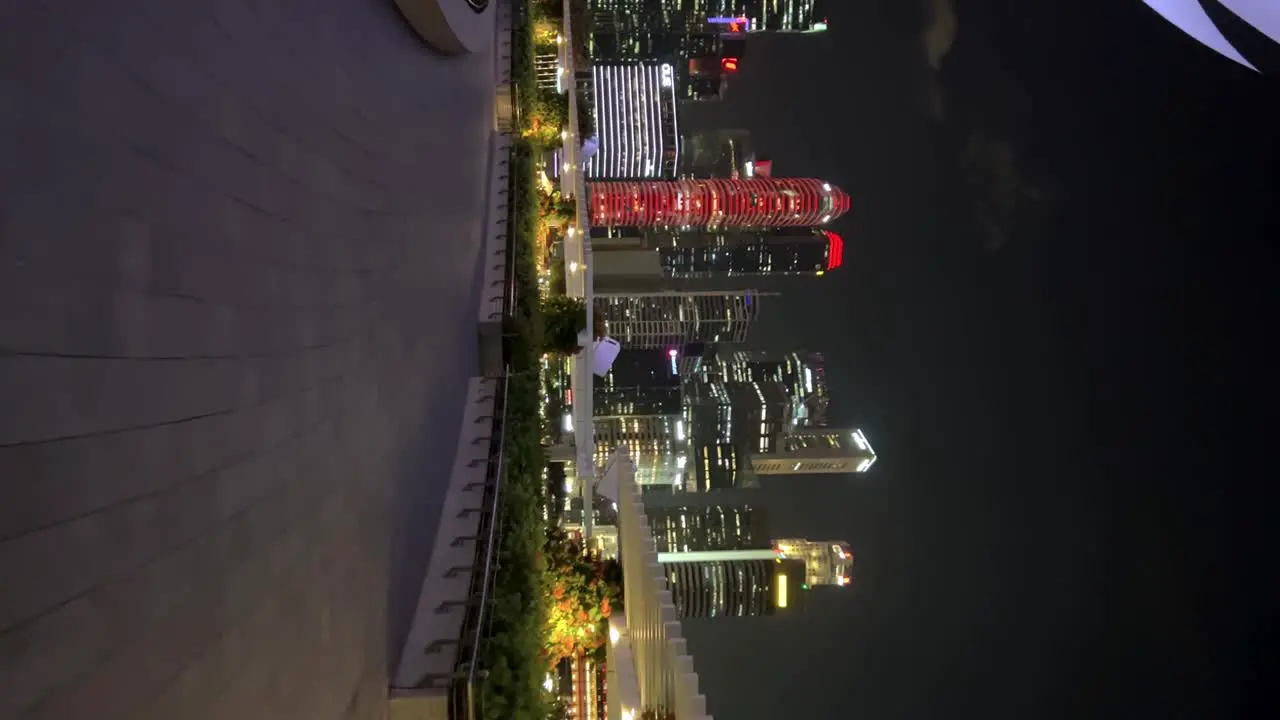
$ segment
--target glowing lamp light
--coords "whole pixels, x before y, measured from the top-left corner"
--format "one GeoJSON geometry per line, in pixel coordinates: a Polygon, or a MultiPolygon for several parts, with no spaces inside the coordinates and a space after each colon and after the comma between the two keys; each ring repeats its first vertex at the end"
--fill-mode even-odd
{"type": "Polygon", "coordinates": [[[616,627],[611,625],[609,629],[609,637],[611,645],[616,646],[621,638],[621,634],[616,627]]]}
{"type": "Polygon", "coordinates": [[[722,72],[727,73],[736,73],[739,68],[739,59],[732,57],[721,58],[720,64],[722,72]]]}

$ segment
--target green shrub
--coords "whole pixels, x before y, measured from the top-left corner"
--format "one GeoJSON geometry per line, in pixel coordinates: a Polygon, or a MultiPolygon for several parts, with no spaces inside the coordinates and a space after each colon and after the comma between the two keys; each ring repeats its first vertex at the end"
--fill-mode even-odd
{"type": "Polygon", "coordinates": [[[550,353],[565,354],[574,354],[581,348],[578,339],[579,334],[586,326],[586,308],[583,300],[562,295],[551,295],[544,300],[542,308],[543,324],[543,350],[550,353]]]}
{"type": "MultiPolygon", "coordinates": [[[[512,187],[510,230],[513,235],[513,278],[516,301],[505,324],[505,353],[511,373],[507,395],[500,544],[489,635],[479,662],[489,673],[478,689],[478,716],[484,720],[544,720],[551,709],[550,700],[542,686],[544,671],[541,661],[544,608],[542,542],[545,532],[544,511],[546,490],[541,479],[546,460],[541,441],[539,369],[542,339],[542,322],[533,245],[537,230],[538,208],[534,161],[539,149],[517,141],[510,160],[512,187]]],[[[534,92],[531,25],[526,23],[513,29],[513,72],[522,118],[527,118],[534,92]]]]}

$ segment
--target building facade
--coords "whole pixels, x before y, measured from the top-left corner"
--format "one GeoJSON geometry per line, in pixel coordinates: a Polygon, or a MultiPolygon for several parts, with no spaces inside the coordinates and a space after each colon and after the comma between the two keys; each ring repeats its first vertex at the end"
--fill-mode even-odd
{"type": "Polygon", "coordinates": [[[704,492],[756,486],[755,462],[756,458],[775,457],[786,449],[789,436],[796,432],[821,431],[816,425],[825,422],[828,400],[824,383],[823,361],[820,355],[800,352],[782,353],[749,352],[716,347],[706,353],[683,379],[685,410],[690,432],[690,454],[695,473],[686,480],[686,490],[704,492]]]}
{"type": "Polygon", "coordinates": [[[803,178],[752,177],[735,178],[685,179],[665,181],[603,181],[587,183],[589,221],[596,226],[627,226],[645,228],[691,229],[753,229],[792,227],[811,227],[823,225],[844,214],[849,208],[849,196],[837,187],[817,179],[803,178]]]}
{"type": "Polygon", "coordinates": [[[677,366],[669,350],[662,348],[642,348],[626,347],[620,351],[607,373],[593,383],[593,411],[596,416],[624,416],[679,415],[682,408],[681,381],[677,366]]]}
{"type": "Polygon", "coordinates": [[[705,0],[697,4],[699,14],[705,10],[709,23],[721,25],[748,33],[769,32],[822,32],[828,28],[823,0],[705,0]]]}
{"type": "MultiPolygon", "coordinates": [[[[772,547],[768,517],[762,508],[751,504],[686,502],[677,504],[646,505],[646,512],[657,549],[661,553],[669,553],[741,550],[764,550],[772,547]]],[[[690,499],[690,494],[682,493],[677,498],[690,499]]]]}
{"type": "Polygon", "coordinates": [[[687,465],[687,437],[684,418],[679,412],[665,415],[624,415],[594,418],[595,441],[594,461],[598,467],[604,463],[617,447],[622,446],[627,449],[635,465],[635,481],[639,486],[670,488],[683,484],[687,465]]]}
{"type": "Polygon", "coordinates": [[[820,427],[795,428],[781,438],[776,448],[768,452],[753,453],[750,459],[750,467],[753,475],[839,474],[866,473],[877,461],[877,455],[861,429],[840,429],[820,427]]]}
{"type": "Polygon", "coordinates": [[[711,291],[670,291],[636,294],[597,292],[594,312],[604,320],[606,334],[618,340],[625,348],[676,350],[678,355],[689,344],[724,342],[743,342],[759,313],[762,294],[751,290],[721,292],[711,291]]]}
{"type": "Polygon", "coordinates": [[[773,230],[678,231],[634,228],[592,228],[594,285],[598,292],[641,293],[668,290],[724,290],[740,286],[747,278],[793,276],[821,277],[843,265],[843,239],[834,232],[815,228],[784,228],[773,230]]]}
{"type": "Polygon", "coordinates": [[[682,618],[756,617],[795,612],[803,608],[805,565],[802,560],[779,557],[773,549],[760,550],[735,550],[700,552],[658,553],[658,562],[663,568],[677,613],[682,618]]]}
{"type": "Polygon", "coordinates": [[[738,128],[705,128],[701,129],[687,129],[684,134],[679,170],[681,176],[697,178],[731,178],[746,174],[754,157],[754,144],[749,130],[738,128]]]}
{"type": "Polygon", "coordinates": [[[582,162],[584,176],[591,179],[612,178],[675,178],[680,163],[681,141],[677,104],[675,67],[669,62],[636,60],[632,61],[597,62],[592,69],[592,103],[595,115],[597,151],[582,162]]]}
{"type": "Polygon", "coordinates": [[[826,30],[825,0],[664,0],[588,0],[587,7],[592,14],[598,33],[620,37],[619,50],[652,51],[667,45],[645,42],[646,38],[729,35],[764,32],[820,32],[826,30]]]}
{"type": "Polygon", "coordinates": [[[819,276],[841,267],[843,259],[843,239],[834,232],[810,228],[785,228],[771,231],[740,230],[687,232],[657,232],[652,239],[666,278],[707,279],[762,275],[806,275],[819,276]]]}
{"type": "Polygon", "coordinates": [[[809,587],[824,586],[845,587],[850,583],[854,559],[849,543],[842,541],[818,541],[796,538],[783,538],[774,540],[774,547],[781,557],[799,559],[805,561],[806,573],[805,584],[809,587]]]}

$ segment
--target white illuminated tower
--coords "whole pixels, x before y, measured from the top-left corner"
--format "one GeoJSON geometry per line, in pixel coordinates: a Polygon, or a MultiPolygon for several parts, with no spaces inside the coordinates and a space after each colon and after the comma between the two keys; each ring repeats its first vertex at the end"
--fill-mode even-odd
{"type": "Polygon", "coordinates": [[[585,178],[592,179],[674,179],[680,162],[681,143],[675,83],[675,71],[672,63],[645,61],[595,63],[592,70],[593,106],[595,115],[598,150],[582,164],[585,178]]]}
{"type": "Polygon", "coordinates": [[[753,454],[750,459],[752,473],[758,476],[775,475],[866,473],[874,464],[878,457],[861,429],[841,429],[821,427],[799,427],[785,434],[772,452],[753,454]]]}

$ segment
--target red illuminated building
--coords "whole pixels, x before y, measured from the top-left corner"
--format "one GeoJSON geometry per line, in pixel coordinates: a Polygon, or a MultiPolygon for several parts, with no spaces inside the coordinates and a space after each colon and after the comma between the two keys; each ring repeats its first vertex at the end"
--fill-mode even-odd
{"type": "Polygon", "coordinates": [[[843,257],[843,239],[837,234],[830,231],[822,231],[822,234],[828,239],[827,270],[838,268],[842,265],[843,257]]]}
{"type": "Polygon", "coordinates": [[[752,177],[732,178],[689,179],[665,181],[608,181],[587,183],[590,223],[596,227],[627,226],[645,228],[684,228],[733,229],[808,227],[823,225],[840,216],[849,209],[850,197],[842,190],[818,179],[805,178],[752,177]]]}

